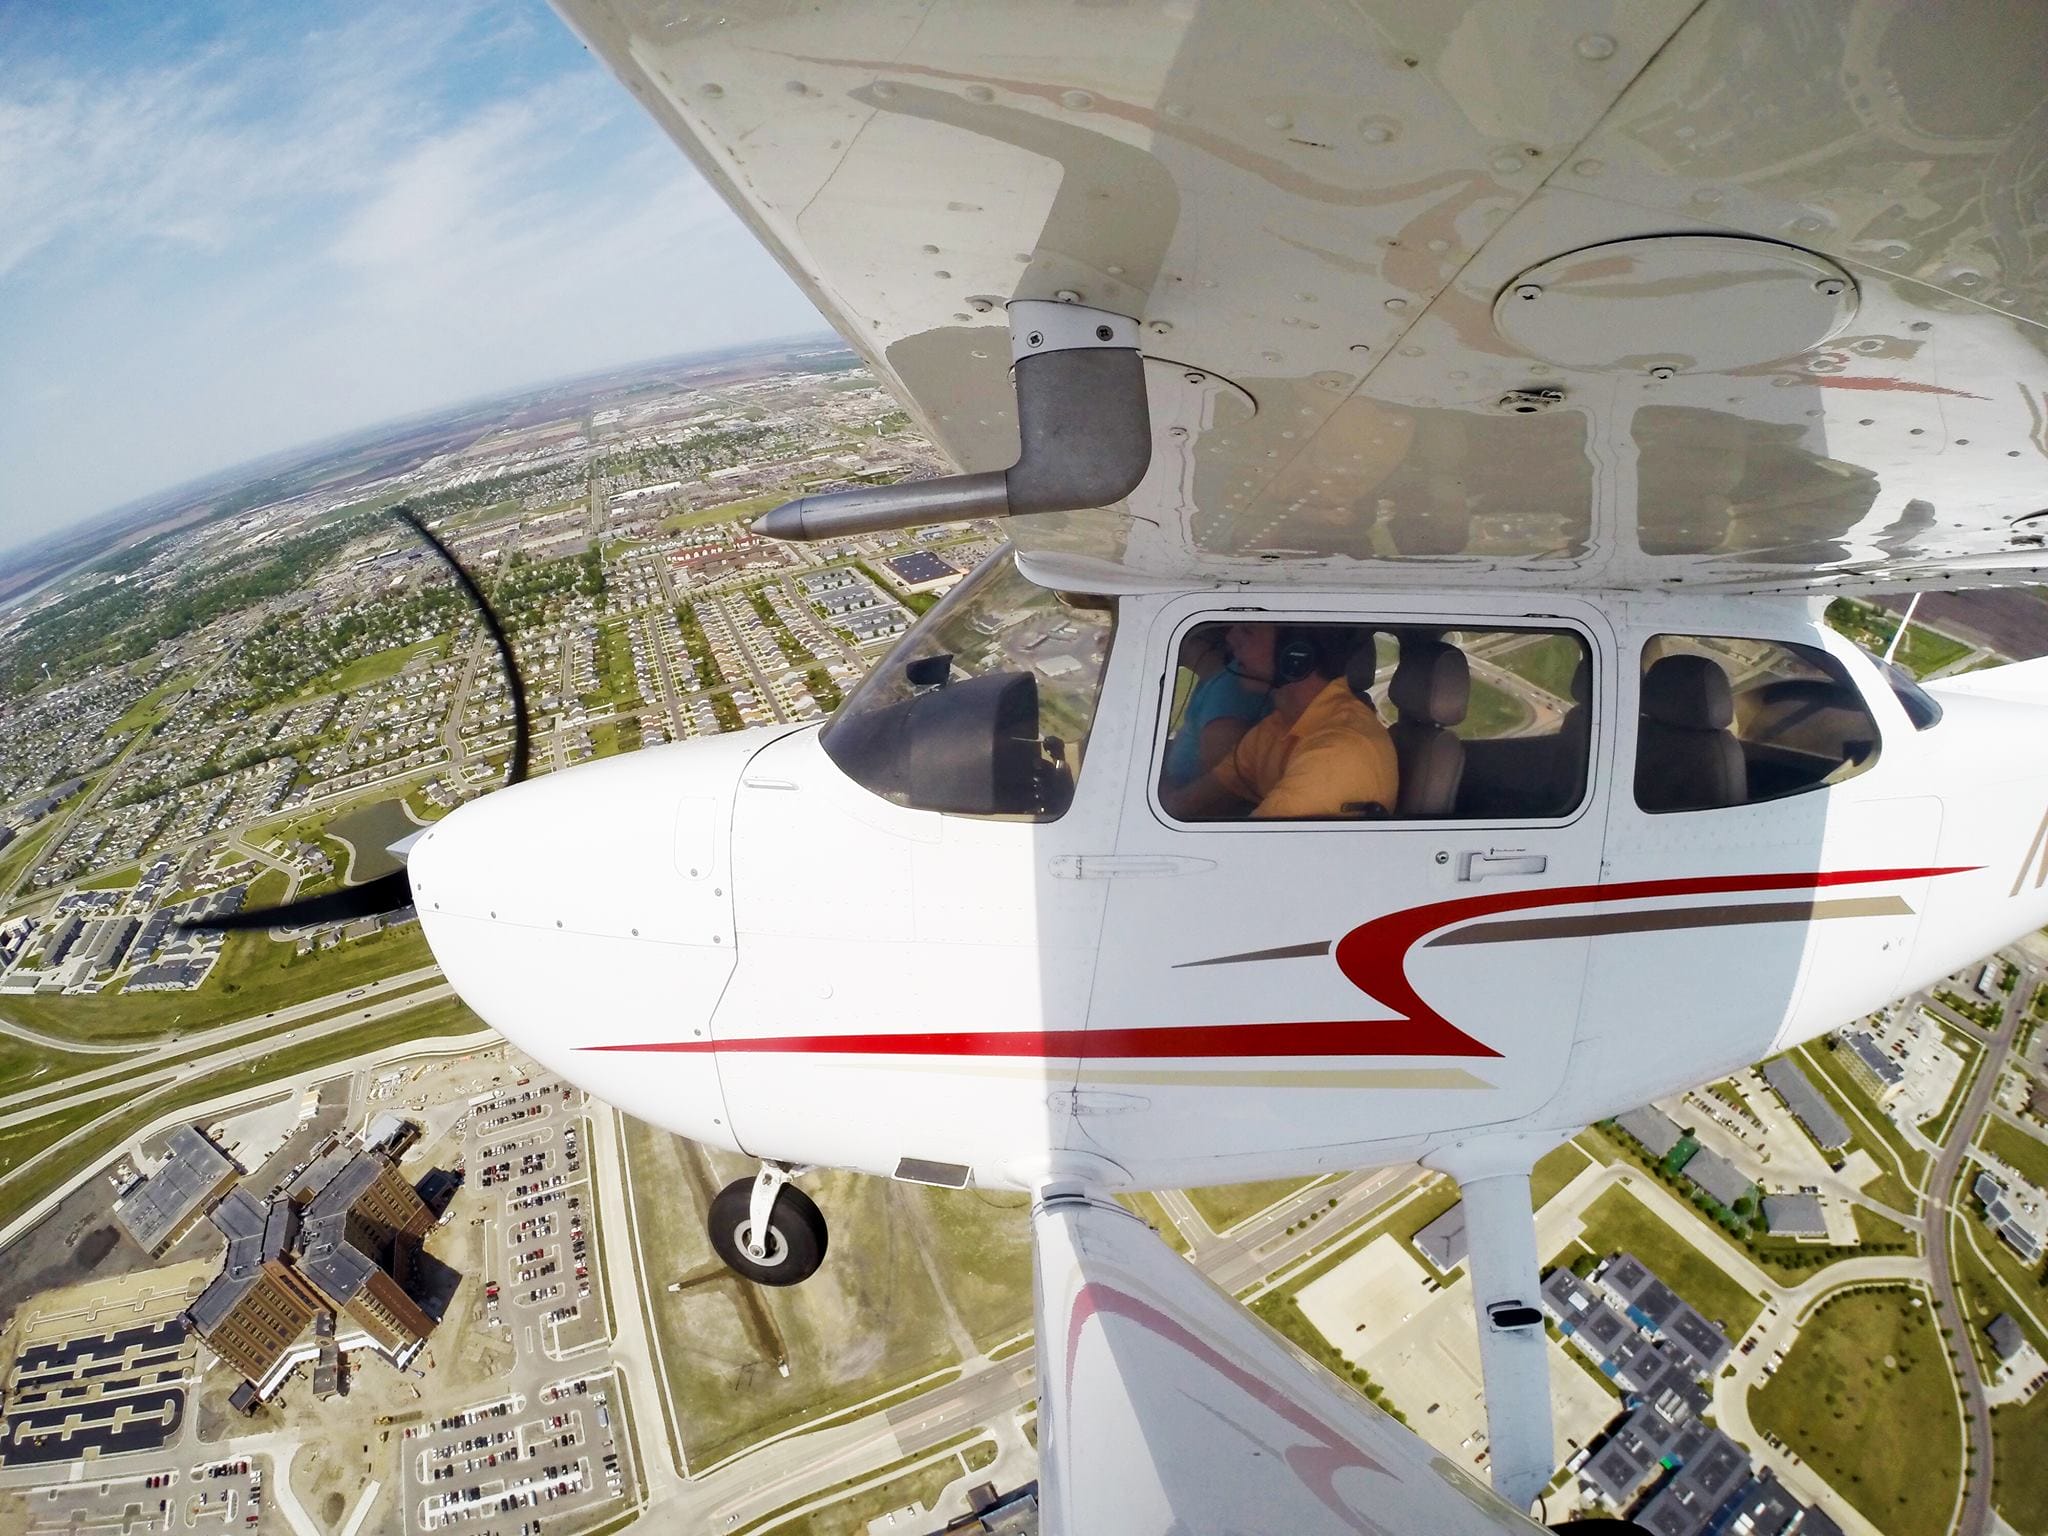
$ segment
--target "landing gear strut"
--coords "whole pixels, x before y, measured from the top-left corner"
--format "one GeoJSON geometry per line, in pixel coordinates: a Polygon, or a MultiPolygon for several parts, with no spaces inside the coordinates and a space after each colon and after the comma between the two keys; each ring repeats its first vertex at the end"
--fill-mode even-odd
{"type": "Polygon", "coordinates": [[[816,1203],[790,1181],[791,1168],[766,1162],[754,1179],[737,1181],[723,1188],[711,1203],[708,1222],[710,1239],[719,1258],[739,1275],[758,1284],[782,1286],[795,1285],[815,1273],[826,1255],[828,1236],[826,1222],[816,1203]]]}

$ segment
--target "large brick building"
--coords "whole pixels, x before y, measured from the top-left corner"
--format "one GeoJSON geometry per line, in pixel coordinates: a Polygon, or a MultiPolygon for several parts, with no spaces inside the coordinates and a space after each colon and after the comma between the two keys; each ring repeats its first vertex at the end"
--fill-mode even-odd
{"type": "Polygon", "coordinates": [[[299,1268],[336,1310],[357,1324],[385,1354],[402,1364],[434,1326],[404,1287],[411,1278],[421,1239],[433,1224],[433,1214],[391,1162],[375,1152],[359,1151],[305,1204],[299,1268]]]}
{"type": "Polygon", "coordinates": [[[372,1346],[399,1365],[409,1362],[435,1324],[406,1290],[433,1214],[389,1158],[375,1151],[335,1148],[266,1206],[236,1188],[211,1217],[229,1241],[223,1272],[194,1302],[186,1315],[214,1352],[268,1397],[298,1364],[320,1357],[319,1319],[338,1319],[340,1348],[372,1346]]]}
{"type": "Polygon", "coordinates": [[[290,1263],[300,1225],[298,1209],[283,1200],[265,1207],[238,1187],[215,1209],[210,1218],[229,1242],[222,1272],[188,1308],[188,1319],[217,1355],[265,1392],[289,1369],[293,1347],[326,1304],[290,1263]]]}

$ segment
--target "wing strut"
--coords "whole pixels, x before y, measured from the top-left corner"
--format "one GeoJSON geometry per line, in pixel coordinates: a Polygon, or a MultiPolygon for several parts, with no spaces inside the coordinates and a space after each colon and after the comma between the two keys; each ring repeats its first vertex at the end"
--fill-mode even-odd
{"type": "Polygon", "coordinates": [[[1510,1504],[1526,1512],[1544,1490],[1556,1466],[1547,1344],[1541,1305],[1530,1175],[1535,1156],[1550,1148],[1516,1137],[1462,1143],[1425,1160],[1459,1180],[1464,1207],[1470,1276],[1488,1421],[1489,1458],[1493,1488],[1510,1504]]]}
{"type": "Polygon", "coordinates": [[[1119,1205],[1075,1190],[1047,1191],[1034,1207],[1042,1507],[1049,1536],[1222,1536],[1226,1533],[1429,1533],[1433,1536],[1527,1535],[1540,1529],[1351,1388],[1316,1365],[1170,1250],[1153,1231],[1119,1205]]]}

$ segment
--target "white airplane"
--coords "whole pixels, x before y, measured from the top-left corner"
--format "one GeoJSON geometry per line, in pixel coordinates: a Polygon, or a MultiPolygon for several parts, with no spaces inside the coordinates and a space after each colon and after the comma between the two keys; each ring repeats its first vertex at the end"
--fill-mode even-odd
{"type": "Polygon", "coordinates": [[[1041,1426],[1048,1531],[1518,1531],[1555,1466],[1528,1174],[1538,1157],[1593,1120],[1709,1080],[1843,1024],[2048,922],[2048,661],[1917,685],[1822,624],[1831,596],[2038,581],[2048,495],[2048,12],[2037,6],[1708,0],[1111,6],[557,0],[574,26],[965,473],[948,479],[806,497],[760,520],[765,535],[824,540],[963,518],[1005,518],[1013,543],[954,587],[822,727],[779,725],[589,764],[470,803],[417,840],[408,886],[443,971],[475,1010],[539,1060],[636,1116],[762,1163],[711,1208],[718,1252],[756,1281],[797,1282],[825,1257],[825,1220],[792,1180],[811,1167],[1034,1193],[1041,1426]],[[1497,1495],[1295,1354],[1113,1202],[1111,1195],[1419,1161],[1463,1187],[1497,1495]]]}

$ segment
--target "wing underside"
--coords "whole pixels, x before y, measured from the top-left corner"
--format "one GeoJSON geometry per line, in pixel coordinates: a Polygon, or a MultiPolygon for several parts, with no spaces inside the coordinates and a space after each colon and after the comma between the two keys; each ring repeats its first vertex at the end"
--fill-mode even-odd
{"type": "Polygon", "coordinates": [[[1541,1530],[1389,1417],[1312,1364],[1169,1249],[1145,1224],[1117,1205],[1074,1195],[1046,1197],[1034,1210],[1042,1497],[1049,1531],[1187,1536],[1254,1531],[1301,1533],[1530,1533],[1541,1530]]]}
{"type": "Polygon", "coordinates": [[[1951,5],[1694,0],[1083,7],[863,0],[816,8],[754,0],[688,14],[653,0],[558,0],[573,23],[965,470],[1002,469],[1016,454],[1003,305],[1068,296],[1143,320],[1156,434],[1152,473],[1118,508],[1017,520],[1019,545],[1076,579],[1224,580],[1806,590],[2035,579],[2048,562],[2027,519],[2048,503],[2048,7],[1973,0],[1951,5]]]}

